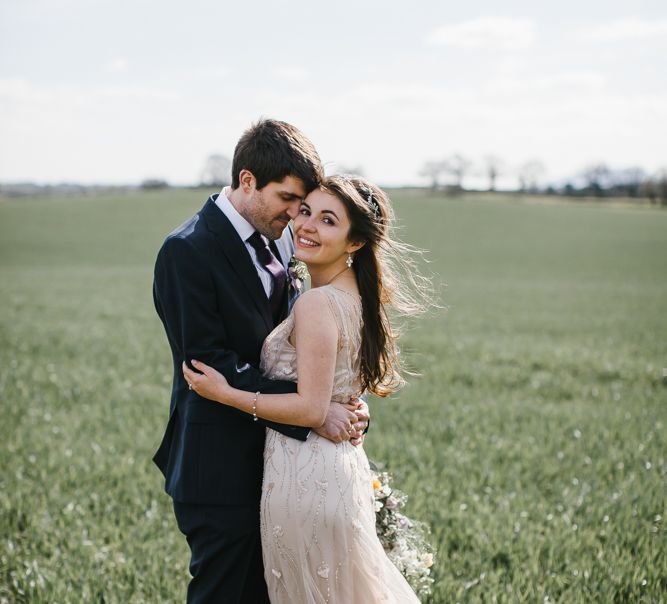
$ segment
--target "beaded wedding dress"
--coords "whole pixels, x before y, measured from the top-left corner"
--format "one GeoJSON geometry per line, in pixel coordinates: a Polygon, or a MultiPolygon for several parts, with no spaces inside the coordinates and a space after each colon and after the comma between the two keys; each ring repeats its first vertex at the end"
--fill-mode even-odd
{"type": "MultiPolygon", "coordinates": [[[[264,477],[261,505],[261,530],[265,575],[272,604],[331,604],[420,603],[402,575],[387,557],[376,534],[373,488],[368,460],[362,447],[345,442],[336,444],[312,432],[304,443],[268,429],[264,457],[264,477]]],[[[336,321],[339,336],[332,399],[342,403],[360,394],[359,357],[361,338],[361,302],[358,296],[328,285],[317,289],[326,299],[332,320],[336,321]]],[[[264,374],[270,378],[297,381],[296,351],[289,341],[295,323],[291,313],[266,339],[262,351],[261,366],[264,374]]]]}

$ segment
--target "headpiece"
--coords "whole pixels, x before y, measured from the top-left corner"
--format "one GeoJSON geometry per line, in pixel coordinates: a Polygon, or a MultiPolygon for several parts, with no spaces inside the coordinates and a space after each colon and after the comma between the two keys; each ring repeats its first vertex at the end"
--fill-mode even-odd
{"type": "MultiPolygon", "coordinates": [[[[368,205],[373,212],[375,221],[380,215],[380,208],[379,204],[373,197],[373,190],[369,187],[364,187],[366,195],[367,193],[366,201],[368,205]]],[[[338,176],[340,176],[356,188],[357,186],[357,177],[347,174],[342,174],[338,176]]],[[[357,189],[357,191],[361,196],[361,191],[357,189]]]]}
{"type": "Polygon", "coordinates": [[[367,202],[373,211],[376,221],[380,212],[380,207],[377,201],[373,200],[373,194],[372,189],[368,188],[367,190],[368,194],[367,198],[367,202]]]}

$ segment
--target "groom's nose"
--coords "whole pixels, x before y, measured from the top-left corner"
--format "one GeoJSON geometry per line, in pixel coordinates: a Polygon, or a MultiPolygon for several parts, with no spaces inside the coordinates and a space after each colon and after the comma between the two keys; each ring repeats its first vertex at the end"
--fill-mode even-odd
{"type": "Polygon", "coordinates": [[[289,204],[286,212],[290,218],[290,219],[294,220],[298,214],[299,212],[299,208],[301,203],[300,199],[296,201],[292,202],[289,204]]]}

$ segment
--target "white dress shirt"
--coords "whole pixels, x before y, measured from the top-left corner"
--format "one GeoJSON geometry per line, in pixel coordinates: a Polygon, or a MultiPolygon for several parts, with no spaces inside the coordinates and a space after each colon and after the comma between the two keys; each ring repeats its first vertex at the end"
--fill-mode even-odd
{"type": "MultiPolygon", "coordinates": [[[[273,277],[268,271],[264,269],[258,260],[256,251],[247,240],[256,230],[235,208],[227,196],[230,187],[224,187],[216,199],[215,203],[230,221],[232,225],[244,242],[254,264],[268,299],[270,297],[273,286],[273,277]]],[[[282,259],[278,257],[279,263],[282,259]]]]}

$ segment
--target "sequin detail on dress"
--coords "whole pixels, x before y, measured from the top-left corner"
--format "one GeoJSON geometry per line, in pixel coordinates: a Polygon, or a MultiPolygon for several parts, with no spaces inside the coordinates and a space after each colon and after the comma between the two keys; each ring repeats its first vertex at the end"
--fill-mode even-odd
{"type": "MultiPolygon", "coordinates": [[[[375,516],[371,474],[367,458],[362,447],[354,447],[347,442],[335,444],[311,432],[306,442],[293,440],[268,428],[264,458],[264,480],[261,505],[261,529],[265,574],[272,604],[373,604],[377,603],[418,604],[419,600],[400,573],[386,556],[375,532],[375,516]]],[[[341,403],[360,393],[359,354],[361,339],[361,303],[359,297],[329,285],[316,290],[325,294],[329,308],[338,328],[339,337],[332,398],[341,403]]],[[[294,328],[294,319],[291,315],[267,337],[262,350],[262,370],[267,377],[297,381],[296,352],[288,340],[294,328]]]]}

